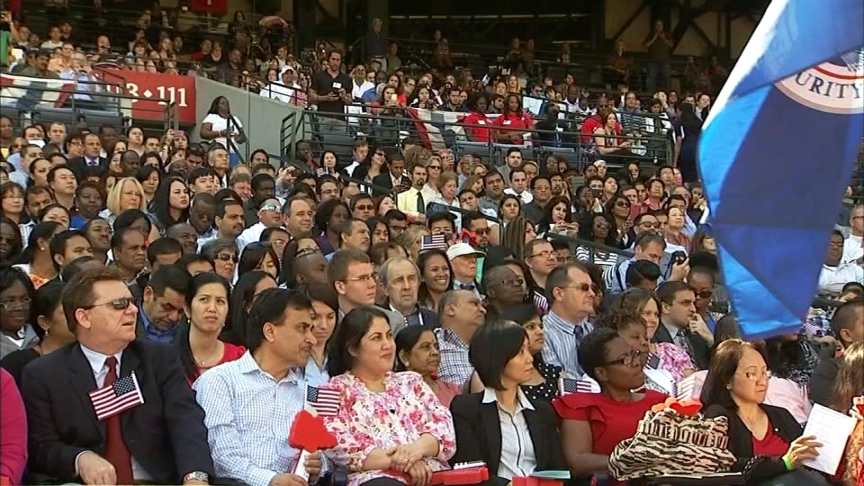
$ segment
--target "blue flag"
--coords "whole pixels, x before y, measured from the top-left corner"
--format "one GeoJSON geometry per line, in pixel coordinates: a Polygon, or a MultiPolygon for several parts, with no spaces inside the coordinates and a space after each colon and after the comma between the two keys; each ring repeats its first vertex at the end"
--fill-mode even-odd
{"type": "Polygon", "coordinates": [[[704,125],[699,150],[699,168],[710,210],[712,235],[716,238],[723,276],[744,336],[752,339],[797,332],[817,289],[818,276],[825,259],[828,241],[864,134],[864,2],[860,0],[773,0],[739,59],[704,125]]]}

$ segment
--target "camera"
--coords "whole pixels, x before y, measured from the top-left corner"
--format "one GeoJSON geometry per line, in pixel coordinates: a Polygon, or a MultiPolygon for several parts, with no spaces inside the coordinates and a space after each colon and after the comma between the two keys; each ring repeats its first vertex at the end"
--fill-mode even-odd
{"type": "Polygon", "coordinates": [[[683,251],[679,250],[674,252],[673,252],[671,256],[670,261],[672,265],[679,265],[687,260],[687,254],[683,251]]]}

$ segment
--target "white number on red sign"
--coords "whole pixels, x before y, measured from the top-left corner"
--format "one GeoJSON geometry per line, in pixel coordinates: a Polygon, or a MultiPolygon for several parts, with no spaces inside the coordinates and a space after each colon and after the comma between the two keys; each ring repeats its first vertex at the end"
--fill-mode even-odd
{"type": "MultiPolygon", "coordinates": [[[[159,86],[157,90],[159,94],[159,98],[165,99],[167,94],[167,98],[171,103],[176,103],[178,107],[187,107],[186,94],[186,88],[182,88],[159,86]]],[[[167,103],[163,101],[160,101],[159,104],[165,105],[167,103]]]]}

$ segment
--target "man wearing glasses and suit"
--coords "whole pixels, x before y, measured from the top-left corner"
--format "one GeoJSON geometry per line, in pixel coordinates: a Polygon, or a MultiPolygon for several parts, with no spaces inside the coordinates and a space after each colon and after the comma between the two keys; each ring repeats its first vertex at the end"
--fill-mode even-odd
{"type": "Polygon", "coordinates": [[[136,340],[137,309],[122,276],[113,268],[82,270],[69,282],[62,297],[65,317],[77,341],[43,357],[24,370],[22,392],[28,417],[30,462],[28,483],[46,482],[97,484],[129,484],[144,482],[159,484],[209,484],[214,469],[208,444],[203,411],[198,405],[183,373],[179,357],[172,346],[136,340]],[[104,389],[111,393],[92,398],[91,391],[104,389]],[[104,399],[113,404],[105,408],[104,399]]]}

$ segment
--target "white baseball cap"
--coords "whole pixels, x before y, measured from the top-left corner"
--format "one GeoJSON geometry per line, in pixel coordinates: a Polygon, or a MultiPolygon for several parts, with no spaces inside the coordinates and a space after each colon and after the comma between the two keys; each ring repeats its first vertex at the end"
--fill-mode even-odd
{"type": "Polygon", "coordinates": [[[460,242],[455,244],[451,246],[447,249],[446,254],[449,260],[452,260],[458,257],[472,255],[470,256],[481,257],[486,255],[482,252],[477,250],[467,243],[460,242]]]}

